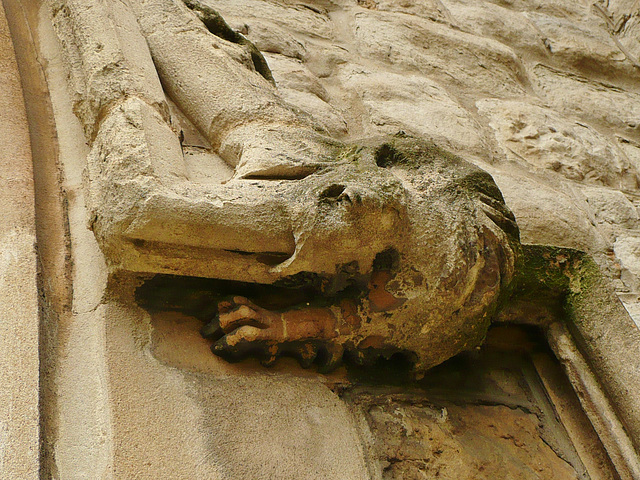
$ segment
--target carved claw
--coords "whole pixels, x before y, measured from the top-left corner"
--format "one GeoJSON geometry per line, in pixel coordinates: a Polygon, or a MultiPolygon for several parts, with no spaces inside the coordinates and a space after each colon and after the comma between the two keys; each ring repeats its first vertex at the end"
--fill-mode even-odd
{"type": "Polygon", "coordinates": [[[200,332],[203,337],[214,340],[215,341],[222,337],[224,333],[221,328],[218,316],[216,316],[208,323],[201,328],[200,332]]]}
{"type": "Polygon", "coordinates": [[[211,348],[213,353],[229,361],[237,361],[249,355],[257,356],[266,367],[275,363],[280,356],[289,355],[297,359],[303,368],[309,368],[316,360],[322,350],[320,362],[322,368],[327,371],[336,367],[341,362],[343,350],[341,346],[327,345],[335,334],[335,317],[329,309],[315,308],[296,309],[285,312],[273,312],[260,307],[243,297],[237,296],[219,303],[217,322],[213,321],[202,330],[206,333],[216,335],[217,339],[211,348]]]}
{"type": "MultiPolygon", "coordinates": [[[[250,303],[245,297],[235,297],[231,299],[224,300],[219,302],[217,308],[218,312],[216,316],[201,328],[200,332],[203,337],[217,341],[227,333],[236,328],[245,324],[250,325],[252,320],[243,323],[240,315],[233,312],[237,304],[244,305],[250,305],[250,303]],[[231,328],[233,324],[237,325],[231,328]]],[[[245,310],[243,313],[247,313],[245,310]]]]}
{"type": "Polygon", "coordinates": [[[223,339],[227,347],[231,347],[240,350],[249,349],[250,345],[252,349],[256,342],[263,340],[271,340],[268,336],[264,334],[264,329],[249,325],[245,325],[236,329],[231,333],[226,334],[222,339],[216,342],[220,344],[223,339]]]}
{"type": "Polygon", "coordinates": [[[224,336],[211,345],[211,351],[216,355],[231,363],[240,362],[244,357],[245,353],[243,352],[241,353],[236,350],[229,347],[226,337],[224,336]]]}
{"type": "MultiPolygon", "coordinates": [[[[218,303],[218,312],[217,321],[219,326],[216,332],[219,336],[211,348],[212,352],[230,362],[236,362],[250,355],[261,357],[263,365],[272,365],[281,354],[280,343],[284,340],[280,318],[279,314],[260,308],[244,297],[236,296],[218,303]]],[[[204,330],[209,331],[215,329],[215,320],[206,325],[204,330]]]]}
{"type": "Polygon", "coordinates": [[[219,307],[219,321],[221,329],[226,333],[229,333],[244,326],[251,326],[263,329],[268,328],[271,324],[270,312],[258,307],[244,297],[237,296],[230,300],[220,302],[219,307]]]}

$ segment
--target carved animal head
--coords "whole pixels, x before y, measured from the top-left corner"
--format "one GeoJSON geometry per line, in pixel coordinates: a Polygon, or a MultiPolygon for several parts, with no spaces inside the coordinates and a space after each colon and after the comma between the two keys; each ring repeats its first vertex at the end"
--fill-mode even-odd
{"type": "Polygon", "coordinates": [[[474,232],[481,226],[491,229],[511,251],[519,241],[518,227],[498,188],[489,174],[470,163],[428,142],[404,135],[398,135],[385,141],[371,141],[368,145],[345,148],[335,164],[299,181],[290,202],[296,248],[293,256],[273,269],[284,276],[306,271],[329,274],[339,270],[340,265],[356,263],[361,272],[370,271],[377,254],[391,248],[413,257],[429,258],[430,263],[437,256],[445,263],[472,246],[445,247],[452,237],[474,232]]]}
{"type": "Polygon", "coordinates": [[[364,319],[338,341],[352,351],[391,352],[398,351],[415,353],[417,369],[429,368],[466,349],[473,348],[482,342],[500,295],[506,291],[514,273],[519,244],[518,227],[497,186],[489,174],[472,164],[429,143],[408,136],[397,136],[384,142],[348,150],[334,168],[312,175],[301,182],[309,193],[299,198],[295,229],[297,253],[278,268],[280,273],[291,275],[312,272],[332,278],[328,293],[340,296],[340,288],[358,285],[361,292],[353,304],[364,319]]]}

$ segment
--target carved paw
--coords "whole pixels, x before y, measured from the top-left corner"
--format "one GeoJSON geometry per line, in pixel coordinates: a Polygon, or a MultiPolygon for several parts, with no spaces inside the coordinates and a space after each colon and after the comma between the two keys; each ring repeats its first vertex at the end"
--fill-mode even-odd
{"type": "Polygon", "coordinates": [[[212,347],[213,353],[230,361],[238,361],[248,356],[253,355],[259,356],[265,360],[271,356],[270,351],[276,352],[277,344],[285,340],[280,315],[257,306],[244,297],[237,296],[218,303],[218,315],[209,324],[204,327],[202,332],[204,336],[216,340],[212,347]]]}
{"type": "Polygon", "coordinates": [[[237,296],[219,303],[217,317],[204,327],[202,332],[205,337],[215,340],[211,348],[212,352],[230,362],[239,361],[249,356],[258,357],[263,365],[270,366],[281,356],[291,356],[298,359],[301,365],[306,369],[316,361],[321,371],[328,371],[339,365],[342,359],[343,349],[341,345],[331,341],[332,315],[325,309],[304,309],[286,312],[273,312],[260,307],[243,297],[237,296]]]}

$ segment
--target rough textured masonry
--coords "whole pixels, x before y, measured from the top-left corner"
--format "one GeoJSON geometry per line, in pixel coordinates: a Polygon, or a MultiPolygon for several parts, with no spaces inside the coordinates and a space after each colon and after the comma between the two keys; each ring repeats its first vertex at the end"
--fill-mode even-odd
{"type": "Polygon", "coordinates": [[[0,337],[0,363],[8,373],[2,385],[7,398],[0,421],[0,478],[427,479],[489,478],[558,479],[640,478],[640,329],[640,261],[640,3],[636,0],[581,1],[531,0],[2,0],[8,26],[0,28],[0,69],[8,150],[0,163],[8,214],[2,224],[0,309],[6,318],[0,337]]]}

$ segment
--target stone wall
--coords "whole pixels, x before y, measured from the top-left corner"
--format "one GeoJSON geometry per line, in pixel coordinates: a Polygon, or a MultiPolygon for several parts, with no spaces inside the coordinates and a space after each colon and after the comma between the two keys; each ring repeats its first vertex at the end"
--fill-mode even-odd
{"type": "MultiPolygon", "coordinates": [[[[212,355],[199,330],[206,318],[178,310],[144,309],[137,292],[149,276],[110,272],[90,226],[83,176],[89,151],[74,105],[60,43],[51,23],[49,2],[3,0],[22,74],[22,94],[6,28],[0,23],[0,79],[11,94],[0,99],[11,114],[1,126],[15,151],[0,155],[0,171],[10,187],[1,196],[16,216],[0,223],[0,236],[11,246],[1,252],[0,263],[12,285],[0,281],[1,311],[7,316],[0,339],[0,362],[7,401],[0,406],[0,478],[87,478],[344,479],[499,478],[634,478],[639,464],[631,455],[619,464],[593,427],[545,342],[529,332],[492,333],[485,349],[469,353],[431,372],[420,384],[404,377],[406,368],[385,364],[373,375],[349,367],[324,376],[285,357],[269,370],[253,359],[234,365],[212,355]],[[40,267],[40,342],[37,333],[34,236],[37,232],[40,267]]],[[[401,132],[431,139],[492,173],[521,227],[523,242],[572,247],[590,252],[610,279],[638,323],[640,314],[640,86],[637,82],[640,26],[639,1],[486,0],[205,0],[264,53],[284,100],[310,115],[335,137],[347,140],[401,132]]],[[[207,141],[171,103],[183,129],[186,175],[191,182],[205,184],[231,172],[222,162],[212,175],[207,141]]]]}

